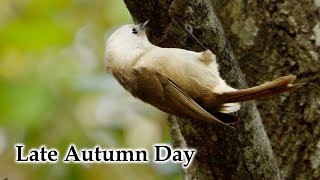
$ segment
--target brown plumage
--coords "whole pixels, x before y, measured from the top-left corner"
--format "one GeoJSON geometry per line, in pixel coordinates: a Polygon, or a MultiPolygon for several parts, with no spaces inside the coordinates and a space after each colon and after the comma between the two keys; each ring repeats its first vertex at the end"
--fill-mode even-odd
{"type": "Polygon", "coordinates": [[[112,72],[114,76],[126,90],[139,99],[154,106],[163,111],[176,116],[184,118],[189,118],[216,122],[223,125],[228,125],[236,120],[233,116],[228,114],[240,110],[240,102],[262,98],[281,93],[301,87],[304,83],[292,84],[296,77],[292,75],[279,78],[275,80],[256,87],[240,90],[235,89],[227,85],[220,76],[215,56],[208,50],[199,53],[191,51],[175,48],[162,48],[151,44],[148,40],[144,31],[144,25],[125,25],[120,28],[111,35],[106,44],[105,54],[107,69],[112,72]],[[222,118],[226,121],[224,123],[216,117],[222,118]]]}

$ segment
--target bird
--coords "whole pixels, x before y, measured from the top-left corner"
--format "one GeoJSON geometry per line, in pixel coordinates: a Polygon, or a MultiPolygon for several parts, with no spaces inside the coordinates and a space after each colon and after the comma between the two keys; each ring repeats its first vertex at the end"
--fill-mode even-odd
{"type": "Polygon", "coordinates": [[[186,119],[192,119],[213,122],[229,127],[240,120],[234,117],[233,113],[239,111],[241,107],[241,102],[263,98],[296,89],[304,85],[304,83],[292,83],[296,79],[296,75],[287,75],[261,85],[244,89],[236,89],[230,86],[221,78],[216,56],[209,50],[198,52],[177,48],[165,48],[154,45],[149,41],[146,32],[146,27],[149,21],[139,24],[128,24],[122,26],[111,34],[106,43],[105,48],[105,63],[107,71],[113,74],[113,75],[121,85],[135,97],[169,114],[186,119]]]}

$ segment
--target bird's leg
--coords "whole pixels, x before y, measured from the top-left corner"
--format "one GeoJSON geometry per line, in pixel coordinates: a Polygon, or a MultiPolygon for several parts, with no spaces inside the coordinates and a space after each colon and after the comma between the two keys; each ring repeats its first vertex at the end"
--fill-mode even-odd
{"type": "Polygon", "coordinates": [[[173,2],[171,4],[169,11],[169,13],[173,20],[177,22],[182,29],[192,38],[204,49],[202,50],[206,50],[209,49],[205,47],[192,33],[182,22],[181,19],[185,19],[190,16],[193,12],[193,11],[190,5],[189,7],[189,2],[184,0],[173,0],[173,2]]]}
{"type": "Polygon", "coordinates": [[[174,17],[173,17],[174,19],[186,33],[198,43],[203,49],[203,50],[207,50],[208,48],[205,47],[192,33],[180,20],[174,17]]]}

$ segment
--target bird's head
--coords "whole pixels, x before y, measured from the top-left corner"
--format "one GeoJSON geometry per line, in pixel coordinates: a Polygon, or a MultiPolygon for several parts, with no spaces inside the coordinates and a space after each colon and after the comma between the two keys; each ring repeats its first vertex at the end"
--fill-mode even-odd
{"type": "Polygon", "coordinates": [[[106,43],[105,51],[105,55],[106,61],[112,60],[116,59],[122,61],[128,61],[132,59],[142,51],[146,49],[152,45],[147,38],[145,30],[149,20],[145,22],[140,24],[130,24],[124,25],[111,34],[106,43]]]}
{"type": "Polygon", "coordinates": [[[111,34],[111,35],[108,39],[106,44],[106,48],[115,48],[126,47],[128,51],[133,50],[130,48],[142,48],[150,43],[147,38],[145,30],[149,20],[145,22],[140,24],[130,24],[124,25],[111,34]]]}

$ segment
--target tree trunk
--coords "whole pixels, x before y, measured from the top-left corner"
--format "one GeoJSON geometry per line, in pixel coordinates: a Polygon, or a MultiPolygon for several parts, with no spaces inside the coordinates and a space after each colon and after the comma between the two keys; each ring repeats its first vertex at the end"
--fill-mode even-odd
{"type": "Polygon", "coordinates": [[[221,1],[214,3],[214,6],[227,34],[242,69],[247,75],[247,79],[250,85],[253,86],[286,74],[296,74],[300,80],[308,82],[304,87],[292,93],[274,97],[257,103],[273,148],[280,166],[281,174],[284,179],[320,179],[320,90],[320,58],[320,0],[264,1],[236,0],[238,1],[221,1]]]}
{"type": "MultiPolygon", "coordinates": [[[[293,37],[282,26],[276,25],[265,27],[268,23],[272,24],[272,20],[264,23],[265,19],[271,18],[270,14],[258,13],[261,6],[265,11],[280,12],[281,7],[276,8],[277,3],[252,3],[246,0],[215,2],[208,0],[192,0],[188,1],[180,0],[160,0],[156,1],[138,0],[124,0],[135,22],[143,22],[150,18],[148,33],[149,40],[154,44],[165,47],[176,47],[200,51],[201,47],[182,30],[173,17],[182,21],[205,46],[212,50],[217,56],[221,74],[232,87],[241,88],[246,87],[246,83],[229,43],[226,39],[221,25],[214,12],[216,10],[221,18],[239,58],[247,58],[243,63],[246,73],[255,76],[248,76],[251,83],[257,84],[288,73],[299,74],[310,82],[317,83],[316,72],[319,68],[317,53],[317,48],[311,40],[306,47],[299,44],[306,35],[305,33],[294,45],[290,44],[293,37]],[[298,51],[299,61],[291,52],[295,47],[298,51]],[[283,43],[288,37],[287,47],[292,49],[283,49],[283,43]],[[264,59],[263,64],[253,60],[264,59]],[[277,56],[286,54],[284,60],[277,56]],[[309,57],[316,57],[314,63],[309,57]],[[276,62],[281,62],[279,68],[276,62]],[[281,30],[286,36],[282,37],[281,30]],[[259,81],[256,77],[259,72],[259,81]],[[301,63],[302,67],[296,65],[301,63]],[[259,64],[259,71],[256,69],[259,64]],[[270,10],[270,6],[275,8],[270,10]]],[[[185,179],[279,179],[280,175],[277,163],[272,151],[271,146],[262,124],[260,116],[253,102],[243,103],[242,108],[238,115],[242,121],[235,131],[213,123],[212,124],[191,120],[170,118],[175,142],[197,149],[197,154],[192,167],[186,172],[185,179]]],[[[285,173],[288,165],[294,168],[295,163],[300,162],[309,163],[313,168],[320,165],[314,158],[308,162],[304,162],[304,156],[301,152],[312,152],[309,157],[318,157],[320,144],[317,149],[316,132],[320,128],[315,119],[303,121],[302,116],[311,116],[315,118],[319,110],[315,99],[318,98],[316,90],[312,91],[316,84],[309,83],[308,87],[292,93],[290,97],[287,95],[270,99],[266,103],[261,105],[268,129],[271,137],[282,167],[284,177],[291,178],[296,174],[285,173]],[[297,150],[292,148],[295,144],[302,142],[297,150]],[[303,107],[309,107],[309,111],[303,113],[303,107]],[[299,127],[300,129],[293,133],[294,127],[299,127]],[[303,137],[296,137],[301,131],[303,137]],[[293,153],[300,156],[291,157],[293,153]],[[280,146],[287,151],[281,151],[280,146]],[[303,138],[308,138],[309,143],[303,138]]],[[[281,24],[281,15],[274,18],[281,24]]],[[[308,15],[305,19],[312,18],[308,15]]],[[[316,34],[314,39],[319,38],[316,34]]]]}

